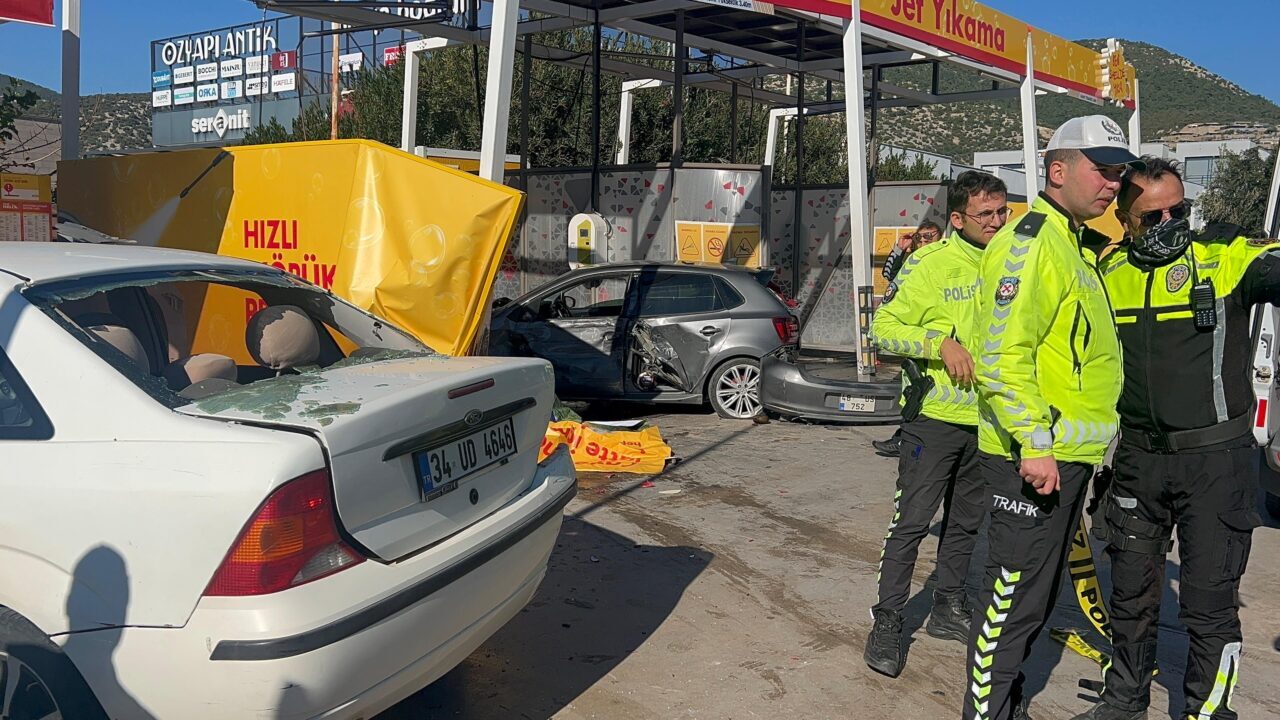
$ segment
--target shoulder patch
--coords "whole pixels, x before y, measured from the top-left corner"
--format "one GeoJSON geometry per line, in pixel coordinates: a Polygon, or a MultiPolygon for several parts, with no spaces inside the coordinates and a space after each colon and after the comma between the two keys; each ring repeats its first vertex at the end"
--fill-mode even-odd
{"type": "Polygon", "coordinates": [[[881,304],[887,304],[893,300],[897,293],[898,289],[896,282],[890,282],[884,292],[881,304]]]}
{"type": "Polygon", "coordinates": [[[1020,284],[1020,279],[1016,277],[1002,277],[999,282],[995,291],[995,300],[996,304],[1002,306],[1007,305],[1012,302],[1018,293],[1020,284]]]}
{"type": "Polygon", "coordinates": [[[1268,238],[1248,238],[1246,244],[1252,247],[1265,247],[1277,244],[1280,244],[1280,240],[1268,238]]]}
{"type": "Polygon", "coordinates": [[[1047,218],[1045,214],[1037,212],[1029,212],[1020,220],[1014,229],[1015,234],[1027,237],[1034,237],[1039,234],[1047,218]]]}
{"type": "Polygon", "coordinates": [[[1190,269],[1188,265],[1184,263],[1180,263],[1170,266],[1166,275],[1166,288],[1169,293],[1175,293],[1185,285],[1190,276],[1190,269]]]}

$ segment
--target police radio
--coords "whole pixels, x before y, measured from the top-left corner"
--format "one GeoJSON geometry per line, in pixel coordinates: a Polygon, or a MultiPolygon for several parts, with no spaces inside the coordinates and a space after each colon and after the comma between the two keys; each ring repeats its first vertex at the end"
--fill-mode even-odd
{"type": "Polygon", "coordinates": [[[1190,292],[1190,307],[1193,313],[1194,324],[1197,330],[1209,330],[1216,327],[1217,322],[1215,289],[1211,278],[1206,278],[1194,284],[1190,292]]]}

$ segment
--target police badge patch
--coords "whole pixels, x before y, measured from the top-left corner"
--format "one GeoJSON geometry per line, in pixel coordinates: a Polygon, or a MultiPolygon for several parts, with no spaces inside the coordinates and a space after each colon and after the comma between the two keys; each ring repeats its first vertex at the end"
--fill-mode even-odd
{"type": "Polygon", "coordinates": [[[1169,293],[1175,293],[1185,285],[1190,276],[1190,268],[1185,264],[1177,264],[1168,269],[1166,277],[1166,288],[1169,293]]]}
{"type": "Polygon", "coordinates": [[[898,287],[893,281],[887,287],[883,295],[882,302],[881,304],[888,304],[896,295],[898,287]]]}
{"type": "Polygon", "coordinates": [[[1246,242],[1248,246],[1259,247],[1265,247],[1280,242],[1280,240],[1268,238],[1249,238],[1246,242]]]}
{"type": "Polygon", "coordinates": [[[995,292],[995,301],[997,305],[1008,305],[1017,296],[1019,289],[1020,279],[1015,277],[1003,277],[999,282],[995,292]]]}

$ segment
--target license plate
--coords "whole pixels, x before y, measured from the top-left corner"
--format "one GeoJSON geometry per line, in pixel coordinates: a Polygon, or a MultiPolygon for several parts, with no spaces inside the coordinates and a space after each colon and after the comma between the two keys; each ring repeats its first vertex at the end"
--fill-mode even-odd
{"type": "Polygon", "coordinates": [[[509,419],[501,423],[475,432],[442,445],[415,453],[413,457],[420,484],[422,501],[431,501],[458,488],[459,482],[493,464],[502,462],[516,453],[513,419],[509,419]]]}
{"type": "Polygon", "coordinates": [[[841,395],[839,402],[839,409],[844,412],[872,413],[875,409],[875,402],[873,398],[868,398],[845,395],[841,395]]]}

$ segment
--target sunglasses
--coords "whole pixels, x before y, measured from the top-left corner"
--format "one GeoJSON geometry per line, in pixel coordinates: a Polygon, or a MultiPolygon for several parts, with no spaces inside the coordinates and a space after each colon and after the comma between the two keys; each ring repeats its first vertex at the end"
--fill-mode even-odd
{"type": "Polygon", "coordinates": [[[1142,227],[1152,227],[1162,222],[1166,211],[1171,219],[1179,220],[1186,219],[1191,214],[1191,204],[1185,200],[1175,205],[1167,208],[1150,210],[1139,215],[1126,210],[1125,213],[1139,220],[1142,227]]]}

